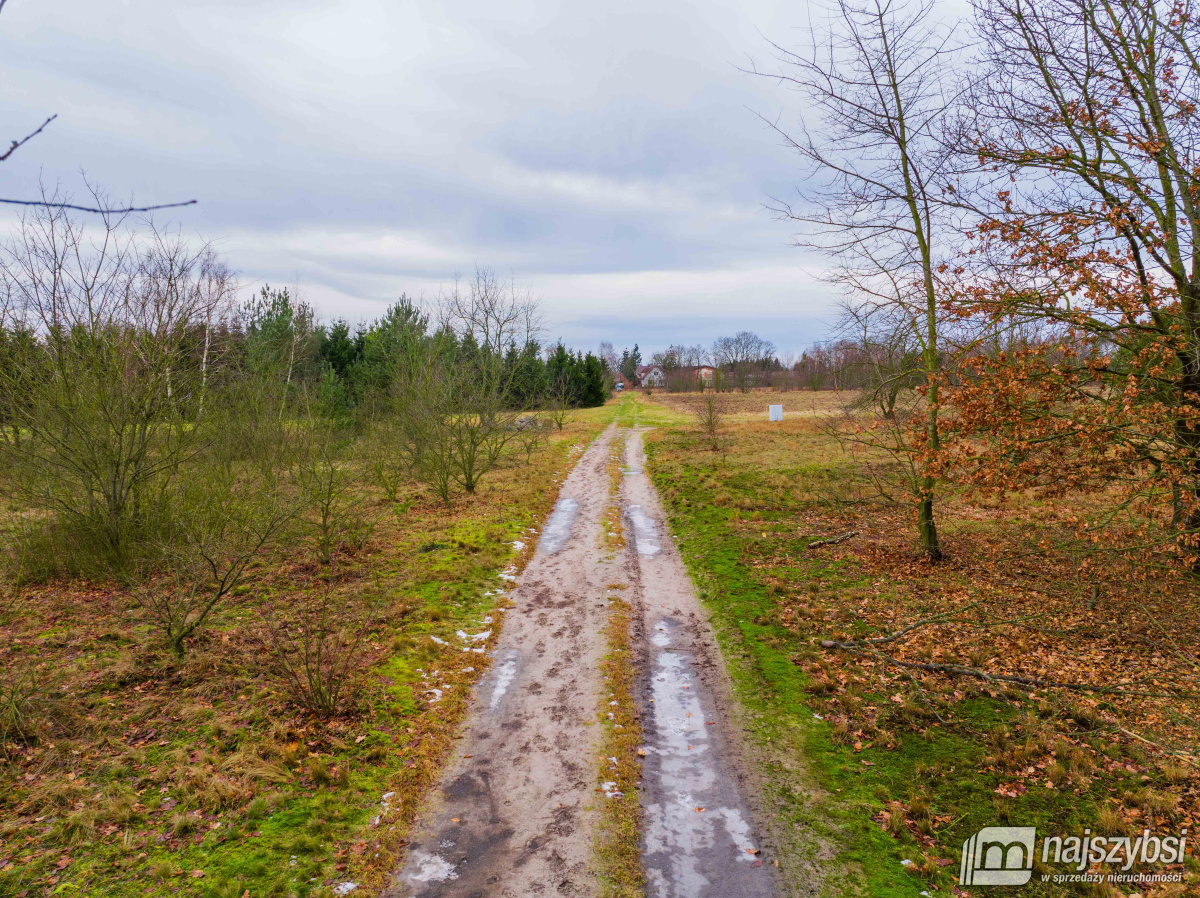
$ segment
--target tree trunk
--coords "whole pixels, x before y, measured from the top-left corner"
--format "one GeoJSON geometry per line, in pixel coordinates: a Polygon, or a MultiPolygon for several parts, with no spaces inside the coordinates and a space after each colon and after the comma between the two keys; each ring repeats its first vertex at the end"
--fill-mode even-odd
{"type": "Polygon", "coordinates": [[[935,483],[933,478],[926,476],[923,480],[922,489],[918,503],[917,511],[918,515],[918,527],[922,548],[931,561],[939,561],[943,557],[940,545],[934,514],[934,496],[933,492],[935,483]]]}

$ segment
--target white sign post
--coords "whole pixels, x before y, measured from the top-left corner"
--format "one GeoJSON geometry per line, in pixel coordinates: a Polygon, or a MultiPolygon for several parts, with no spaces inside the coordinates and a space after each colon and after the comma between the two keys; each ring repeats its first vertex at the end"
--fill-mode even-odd
{"type": "Polygon", "coordinates": [[[781,422],[783,419],[783,407],[780,403],[779,405],[769,405],[769,420],[772,422],[781,422]]]}

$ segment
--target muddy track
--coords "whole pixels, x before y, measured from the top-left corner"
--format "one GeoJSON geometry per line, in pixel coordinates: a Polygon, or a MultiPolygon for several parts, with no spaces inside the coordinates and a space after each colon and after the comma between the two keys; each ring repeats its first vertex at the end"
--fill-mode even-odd
{"type": "MultiPolygon", "coordinates": [[[[405,861],[385,897],[521,898],[538,895],[597,895],[593,866],[595,806],[605,798],[597,790],[597,714],[602,686],[598,663],[606,650],[607,587],[617,583],[629,586],[628,599],[641,611],[642,659],[640,708],[646,732],[643,804],[647,821],[642,846],[649,894],[666,898],[753,898],[775,894],[769,866],[763,863],[739,782],[736,747],[724,713],[725,692],[715,648],[681,560],[665,528],[661,509],[651,483],[638,473],[623,478],[621,489],[628,541],[625,552],[614,557],[601,549],[601,528],[612,501],[607,466],[613,441],[624,436],[612,425],[589,447],[562,486],[554,512],[544,525],[538,549],[514,587],[490,673],[480,682],[456,755],[414,827],[405,861]]],[[[629,433],[625,454],[631,470],[642,470],[641,434],[629,433]]]]}
{"type": "Polygon", "coordinates": [[[630,553],[636,566],[635,589],[646,637],[640,698],[646,755],[643,766],[645,826],[643,852],[648,894],[659,898],[765,898],[776,894],[772,859],[765,858],[749,803],[750,784],[744,774],[736,734],[731,731],[729,686],[707,618],[697,598],[682,559],[669,534],[658,495],[645,473],[641,430],[627,438],[622,496],[630,553]]]}

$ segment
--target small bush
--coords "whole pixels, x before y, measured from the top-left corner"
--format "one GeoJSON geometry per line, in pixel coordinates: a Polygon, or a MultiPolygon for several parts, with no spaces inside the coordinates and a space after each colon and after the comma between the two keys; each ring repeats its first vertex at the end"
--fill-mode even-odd
{"type": "Polygon", "coordinates": [[[714,452],[721,451],[726,447],[726,439],[724,435],[724,422],[727,411],[725,401],[715,393],[706,393],[693,405],[692,410],[709,449],[714,452]]]}
{"type": "Polygon", "coordinates": [[[310,419],[303,428],[299,443],[298,462],[294,470],[294,477],[299,490],[304,511],[304,520],[319,559],[325,565],[333,564],[335,552],[343,548],[361,548],[370,536],[372,525],[361,513],[361,505],[351,493],[352,472],[346,459],[349,438],[322,420],[310,419]]]}
{"type": "Polygon", "coordinates": [[[265,634],[263,642],[272,672],[281,680],[290,699],[315,717],[324,719],[356,711],[368,661],[361,649],[365,636],[376,624],[379,592],[335,591],[329,580],[287,605],[286,610],[267,607],[262,612],[265,634]]]}

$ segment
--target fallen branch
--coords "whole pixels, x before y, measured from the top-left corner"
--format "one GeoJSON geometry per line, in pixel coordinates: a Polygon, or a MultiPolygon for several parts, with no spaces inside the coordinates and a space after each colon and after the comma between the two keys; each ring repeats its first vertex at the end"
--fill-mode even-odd
{"type": "Polygon", "coordinates": [[[849,540],[859,535],[859,531],[850,531],[839,536],[815,541],[808,544],[806,549],[811,549],[826,546],[838,544],[849,540]]]}
{"type": "Polygon", "coordinates": [[[1122,727],[1118,730],[1128,736],[1159,749],[1165,753],[1183,759],[1195,762],[1200,760],[1196,755],[1188,754],[1171,749],[1158,743],[1144,737],[1126,728],[1122,727]]]}
{"type": "Polygon", "coordinates": [[[940,664],[903,661],[861,644],[822,639],[821,648],[837,648],[862,657],[873,657],[899,668],[903,669],[970,677],[994,684],[1009,684],[1041,689],[1058,688],[1084,693],[1113,694],[1150,697],[1176,697],[1193,694],[1188,692],[1167,693],[1124,690],[1118,687],[1107,687],[1003,674],[994,674],[980,669],[959,664],[940,664]]]}

